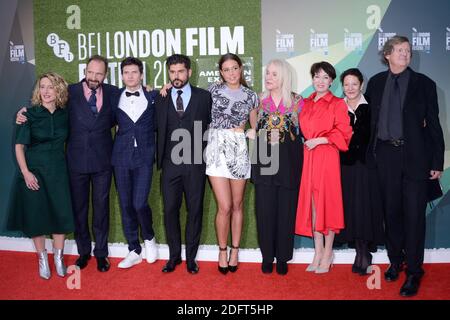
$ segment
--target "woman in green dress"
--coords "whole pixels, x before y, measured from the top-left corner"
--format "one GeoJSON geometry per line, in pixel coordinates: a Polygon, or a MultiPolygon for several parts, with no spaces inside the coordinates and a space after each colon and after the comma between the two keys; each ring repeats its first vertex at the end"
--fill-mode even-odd
{"type": "Polygon", "coordinates": [[[8,229],[20,231],[33,240],[39,258],[39,275],[45,279],[49,279],[51,275],[45,244],[45,235],[51,234],[54,240],[53,247],[55,268],[58,275],[64,277],[67,273],[63,258],[63,253],[65,234],[74,231],[74,226],[67,170],[65,158],[64,145],[68,135],[68,112],[64,108],[68,98],[67,83],[62,77],[55,73],[50,72],[42,75],[37,79],[32,96],[32,107],[28,108],[25,114],[28,121],[16,127],[15,152],[20,172],[15,179],[11,209],[8,222],[8,229]]]}

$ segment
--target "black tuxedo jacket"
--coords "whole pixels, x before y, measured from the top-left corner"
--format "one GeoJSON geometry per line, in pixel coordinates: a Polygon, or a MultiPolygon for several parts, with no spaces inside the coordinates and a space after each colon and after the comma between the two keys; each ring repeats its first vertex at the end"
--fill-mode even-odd
{"type": "MultiPolygon", "coordinates": [[[[191,85],[192,92],[190,100],[186,110],[190,108],[191,116],[190,120],[191,124],[189,131],[192,136],[194,135],[194,121],[201,121],[202,125],[202,137],[211,121],[211,113],[212,101],[211,94],[205,90],[191,85]]],[[[168,112],[169,108],[174,108],[171,96],[171,89],[169,89],[165,98],[160,95],[156,97],[155,103],[157,136],[157,168],[161,169],[164,156],[166,151],[167,131],[167,126],[168,112]]],[[[206,146],[206,141],[202,141],[203,151],[206,146]]],[[[197,139],[201,137],[196,137],[197,139]]]]}
{"type": "MultiPolygon", "coordinates": [[[[404,164],[405,173],[409,178],[418,179],[428,179],[430,170],[434,170],[443,171],[444,155],[444,141],[443,134],[438,115],[439,111],[436,88],[436,83],[426,76],[409,69],[410,75],[407,91],[403,107],[404,164]]],[[[376,166],[376,149],[378,129],[377,129],[379,112],[381,107],[383,93],[388,75],[388,70],[375,75],[369,81],[366,92],[371,108],[371,134],[367,157],[367,164],[371,166],[376,166]]]]}

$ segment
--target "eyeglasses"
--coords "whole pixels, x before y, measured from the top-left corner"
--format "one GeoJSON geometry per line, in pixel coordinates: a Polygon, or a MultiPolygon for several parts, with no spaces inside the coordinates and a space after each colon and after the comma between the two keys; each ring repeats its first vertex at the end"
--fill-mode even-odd
{"type": "Polygon", "coordinates": [[[228,73],[239,70],[241,68],[237,67],[232,67],[230,68],[226,68],[221,70],[225,73],[228,73]]]}

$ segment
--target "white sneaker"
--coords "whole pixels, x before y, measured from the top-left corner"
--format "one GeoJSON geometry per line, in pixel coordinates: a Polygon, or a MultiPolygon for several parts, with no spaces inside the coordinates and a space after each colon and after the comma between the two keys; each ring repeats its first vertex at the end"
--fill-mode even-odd
{"type": "Polygon", "coordinates": [[[157,260],[158,254],[158,250],[156,244],[155,238],[154,236],[152,240],[145,240],[144,243],[145,243],[146,259],[148,263],[153,263],[157,260]]]}
{"type": "Polygon", "coordinates": [[[126,269],[131,267],[142,262],[142,258],[141,255],[136,253],[135,251],[130,251],[132,252],[129,252],[125,259],[124,259],[118,264],[118,268],[126,269]]]}

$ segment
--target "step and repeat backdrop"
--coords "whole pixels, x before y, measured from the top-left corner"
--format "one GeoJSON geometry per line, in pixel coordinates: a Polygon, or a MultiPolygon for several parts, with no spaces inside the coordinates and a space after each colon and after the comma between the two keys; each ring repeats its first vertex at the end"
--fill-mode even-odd
{"type": "MultiPolygon", "coordinates": [[[[144,84],[160,89],[168,80],[165,63],[166,57],[174,53],[188,54],[193,63],[192,83],[204,88],[219,78],[217,64],[219,56],[230,51],[243,58],[246,81],[258,92],[262,90],[262,77],[265,63],[274,58],[286,59],[295,69],[294,89],[306,97],[312,92],[309,70],[312,63],[325,60],[333,64],[339,73],[351,67],[359,67],[367,79],[386,68],[381,64],[378,52],[388,38],[396,34],[408,35],[413,47],[412,69],[429,75],[437,83],[441,123],[447,143],[450,143],[449,125],[450,89],[450,2],[446,0],[435,0],[432,5],[420,0],[344,0],[340,1],[318,0],[314,1],[296,0],[247,0],[243,1],[225,0],[210,1],[206,0],[100,0],[96,1],[50,0],[22,0],[0,2],[1,31],[0,126],[2,137],[0,144],[0,235],[21,236],[5,230],[12,179],[17,170],[13,150],[14,124],[15,114],[20,106],[29,105],[30,94],[36,75],[50,70],[60,73],[71,84],[83,79],[87,60],[91,55],[100,54],[109,60],[107,82],[121,87],[120,61],[128,56],[136,56],[144,62],[144,84]]],[[[429,204],[427,212],[427,248],[450,248],[450,198],[446,194],[450,186],[450,174],[446,171],[441,181],[445,196],[429,204]]],[[[253,185],[249,183],[246,190],[244,232],[241,247],[257,248],[253,185]]],[[[159,242],[165,242],[159,172],[155,172],[149,201],[153,211],[156,235],[159,242]]],[[[202,238],[204,244],[216,244],[214,221],[216,209],[214,197],[208,185],[206,194],[202,238]]],[[[117,192],[112,184],[110,242],[125,242],[121,226],[117,192]]],[[[310,239],[296,237],[296,247],[312,247],[310,239]]],[[[342,87],[336,80],[331,89],[338,95],[342,94],[342,87]]],[[[447,150],[445,168],[449,166],[447,150]]]]}

